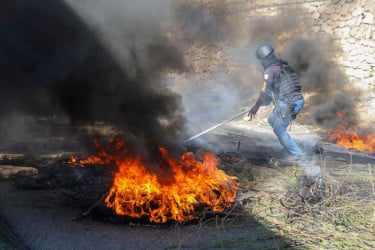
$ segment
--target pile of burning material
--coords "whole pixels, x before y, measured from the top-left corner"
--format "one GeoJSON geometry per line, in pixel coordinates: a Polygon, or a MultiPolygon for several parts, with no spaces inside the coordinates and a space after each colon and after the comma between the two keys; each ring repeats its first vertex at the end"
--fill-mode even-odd
{"type": "Polygon", "coordinates": [[[362,163],[375,163],[375,135],[371,129],[365,129],[351,123],[347,121],[347,116],[339,113],[337,115],[340,121],[336,127],[336,128],[329,130],[327,134],[327,141],[324,141],[318,144],[316,149],[318,153],[322,153],[326,155],[330,156],[334,158],[339,158],[353,163],[357,162],[362,163]]]}
{"type": "Polygon", "coordinates": [[[336,144],[341,147],[347,149],[368,154],[375,154],[375,134],[366,134],[359,132],[361,129],[357,127],[351,128],[346,128],[343,124],[334,129],[329,131],[328,134],[331,140],[335,141],[336,144]]]}
{"type": "Polygon", "coordinates": [[[360,152],[366,154],[371,155],[375,154],[375,134],[369,133],[365,130],[357,126],[347,126],[348,122],[346,120],[349,118],[344,114],[338,113],[337,116],[341,121],[335,129],[331,129],[328,133],[329,139],[335,143],[339,147],[357,152],[360,152]]]}
{"type": "MultiPolygon", "coordinates": [[[[152,223],[184,222],[199,219],[199,213],[203,211],[210,211],[214,213],[221,213],[231,208],[234,203],[238,186],[236,178],[228,175],[217,167],[218,159],[211,153],[204,153],[198,160],[192,152],[185,152],[179,160],[171,157],[165,147],[160,147],[158,153],[160,160],[156,167],[141,159],[139,154],[132,152],[126,147],[125,141],[119,140],[112,140],[108,145],[96,144],[97,151],[96,155],[89,155],[85,157],[72,157],[67,163],[78,168],[85,168],[91,165],[99,165],[105,168],[110,165],[114,166],[112,185],[102,199],[97,202],[94,206],[104,205],[119,218],[144,221],[152,223]]],[[[91,208],[83,214],[91,212],[91,208]]]]}

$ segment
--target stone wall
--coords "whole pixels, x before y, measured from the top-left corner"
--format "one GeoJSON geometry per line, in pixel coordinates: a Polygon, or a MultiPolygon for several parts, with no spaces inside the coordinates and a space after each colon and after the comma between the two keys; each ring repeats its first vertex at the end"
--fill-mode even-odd
{"type": "Polygon", "coordinates": [[[358,105],[358,109],[366,116],[369,114],[375,114],[375,95],[374,91],[375,87],[375,33],[374,24],[375,2],[371,0],[337,0],[335,1],[323,1],[319,3],[310,3],[308,8],[312,21],[314,31],[331,34],[341,48],[341,53],[337,55],[337,62],[343,66],[344,71],[349,78],[350,84],[363,90],[363,95],[362,102],[358,105]]]}
{"type": "Polygon", "coordinates": [[[324,32],[330,34],[335,38],[342,49],[342,54],[338,56],[338,62],[344,66],[346,73],[351,79],[354,84],[359,84],[364,87],[369,87],[374,86],[374,78],[373,73],[375,70],[375,39],[374,20],[375,4],[372,0],[350,1],[330,1],[313,4],[311,4],[310,13],[313,18],[313,27],[316,32],[324,32]]]}

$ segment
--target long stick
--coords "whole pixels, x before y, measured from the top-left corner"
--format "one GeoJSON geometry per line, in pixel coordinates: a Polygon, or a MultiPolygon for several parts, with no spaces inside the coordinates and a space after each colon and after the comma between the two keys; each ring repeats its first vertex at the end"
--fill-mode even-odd
{"type": "Polygon", "coordinates": [[[193,136],[186,140],[185,139],[185,143],[190,141],[196,138],[213,130],[225,124],[242,116],[246,113],[248,113],[248,111],[246,111],[239,114],[232,118],[224,121],[211,127],[208,129],[198,134],[193,136]]]}

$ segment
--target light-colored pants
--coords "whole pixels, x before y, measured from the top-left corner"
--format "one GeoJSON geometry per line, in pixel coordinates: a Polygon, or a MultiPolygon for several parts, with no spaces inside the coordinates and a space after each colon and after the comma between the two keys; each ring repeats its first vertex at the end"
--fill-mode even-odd
{"type": "MultiPolygon", "coordinates": [[[[289,125],[293,120],[288,112],[288,106],[284,103],[280,101],[278,107],[280,112],[277,112],[276,109],[269,115],[268,120],[269,123],[273,129],[283,147],[291,154],[298,155],[302,155],[303,153],[299,146],[295,142],[290,136],[286,130],[289,125]],[[286,113],[285,117],[280,114],[284,114],[286,113]]],[[[304,105],[304,100],[305,99],[301,98],[294,103],[294,111],[296,115],[301,111],[304,105]]]]}

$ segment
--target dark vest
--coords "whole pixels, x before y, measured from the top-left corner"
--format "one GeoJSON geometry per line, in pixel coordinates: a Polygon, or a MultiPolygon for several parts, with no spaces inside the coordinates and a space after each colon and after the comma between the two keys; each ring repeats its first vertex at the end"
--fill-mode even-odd
{"type": "Polygon", "coordinates": [[[287,104],[293,104],[297,100],[302,98],[301,87],[300,83],[297,76],[295,72],[286,62],[281,61],[278,64],[280,68],[280,72],[279,76],[274,79],[273,91],[277,100],[279,100],[287,104]]]}

